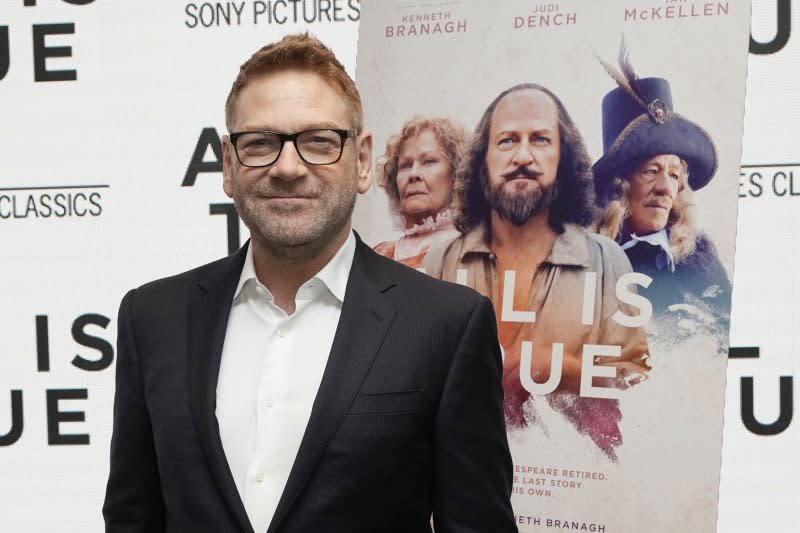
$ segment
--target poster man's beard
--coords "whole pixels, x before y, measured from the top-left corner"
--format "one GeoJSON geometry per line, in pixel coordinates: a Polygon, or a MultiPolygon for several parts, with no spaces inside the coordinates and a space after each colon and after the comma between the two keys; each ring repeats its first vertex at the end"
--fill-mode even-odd
{"type": "Polygon", "coordinates": [[[506,182],[494,187],[489,184],[488,176],[483,181],[483,192],[488,202],[501,218],[507,220],[516,226],[522,226],[533,217],[549,207],[558,195],[557,179],[546,185],[539,183],[539,188],[522,192],[510,192],[505,188],[506,182]]]}

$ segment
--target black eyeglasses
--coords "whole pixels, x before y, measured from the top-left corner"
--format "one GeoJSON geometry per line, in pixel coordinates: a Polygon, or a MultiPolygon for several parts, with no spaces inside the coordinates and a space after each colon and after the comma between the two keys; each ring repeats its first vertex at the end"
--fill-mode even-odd
{"type": "Polygon", "coordinates": [[[312,129],[293,133],[284,133],[268,131],[248,131],[231,133],[229,137],[239,162],[245,167],[264,167],[274,164],[278,159],[285,143],[291,141],[301,159],[306,163],[312,165],[324,165],[337,163],[342,155],[345,141],[349,138],[357,136],[357,130],[333,129],[312,129]]]}

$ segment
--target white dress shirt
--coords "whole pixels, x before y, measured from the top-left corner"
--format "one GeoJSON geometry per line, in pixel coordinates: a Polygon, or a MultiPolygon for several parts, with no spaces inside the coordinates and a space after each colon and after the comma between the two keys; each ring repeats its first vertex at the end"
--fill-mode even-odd
{"type": "Polygon", "coordinates": [[[347,240],[325,267],[297,291],[295,313],[288,315],[276,305],[270,292],[256,277],[251,244],[248,249],[229,315],[216,392],[216,413],[224,452],[251,523],[257,533],[266,531],[282,494],[302,439],[327,361],[341,312],[347,282],[357,244],[351,231],[347,240]]]}

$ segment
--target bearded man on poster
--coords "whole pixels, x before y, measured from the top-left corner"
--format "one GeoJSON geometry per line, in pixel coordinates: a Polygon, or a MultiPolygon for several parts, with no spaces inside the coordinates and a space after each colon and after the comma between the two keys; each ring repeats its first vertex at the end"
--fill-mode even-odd
{"type": "Polygon", "coordinates": [[[630,327],[613,318],[618,311],[630,318],[647,312],[620,301],[616,295],[617,280],[632,269],[619,245],[586,229],[593,220],[594,202],[591,164],[581,136],[560,100],[549,90],[535,83],[520,84],[501,93],[487,108],[471,140],[454,184],[457,229],[464,233],[454,241],[430,251],[422,265],[427,273],[435,277],[468,285],[493,300],[498,319],[499,341],[504,350],[505,416],[510,429],[539,423],[541,408],[553,409],[565,417],[611,459],[622,439],[617,424],[621,418],[615,391],[644,379],[648,347],[642,326],[630,327]],[[586,358],[591,366],[612,366],[613,377],[582,376],[586,358]],[[593,344],[619,348],[619,354],[597,356],[584,350],[593,344]],[[549,388],[546,403],[536,402],[534,388],[549,388]],[[563,344],[563,362],[552,363],[551,353],[559,350],[563,344]]]}
{"type": "Polygon", "coordinates": [[[229,134],[224,137],[224,187],[250,231],[251,240],[234,255],[173,277],[153,282],[127,293],[120,306],[116,386],[110,472],[103,511],[108,532],[431,532],[431,518],[437,532],[516,532],[510,501],[511,461],[503,420],[500,354],[491,302],[469,289],[439,282],[374,253],[350,228],[356,195],[370,186],[372,136],[362,125],[362,107],[356,86],[329,49],[308,35],[294,35],[260,49],[242,66],[225,105],[229,134]]]}

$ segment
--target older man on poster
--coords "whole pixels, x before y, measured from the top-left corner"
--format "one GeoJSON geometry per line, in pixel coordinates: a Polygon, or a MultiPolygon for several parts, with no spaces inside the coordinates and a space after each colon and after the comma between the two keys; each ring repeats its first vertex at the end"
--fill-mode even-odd
{"type": "Polygon", "coordinates": [[[491,303],[473,291],[440,282],[373,253],[350,229],[355,196],[370,187],[372,137],[362,126],[361,102],[355,85],[329,49],[308,35],[294,35],[260,49],[241,68],[225,105],[229,134],[224,137],[224,187],[250,231],[250,241],[234,255],[176,276],[153,282],[127,293],[120,307],[116,388],[110,474],[103,511],[108,532],[431,532],[431,518],[437,532],[516,532],[510,504],[511,462],[503,421],[500,353],[491,303]]]}
{"type": "Polygon", "coordinates": [[[630,287],[618,287],[620,278],[631,271],[630,263],[616,243],[586,230],[593,220],[593,185],[590,162],[581,136],[560,100],[546,88],[529,82],[505,90],[490,104],[479,123],[455,181],[456,222],[463,235],[448,244],[430,251],[422,266],[433,277],[464,283],[490,298],[496,308],[500,343],[504,350],[505,417],[510,428],[541,424],[532,396],[547,395],[548,405],[569,419],[575,427],[613,460],[621,438],[617,425],[621,417],[615,391],[643,379],[646,368],[647,346],[642,324],[646,318],[648,305],[630,287]],[[627,303],[618,299],[617,290],[626,295],[627,303]]]}

